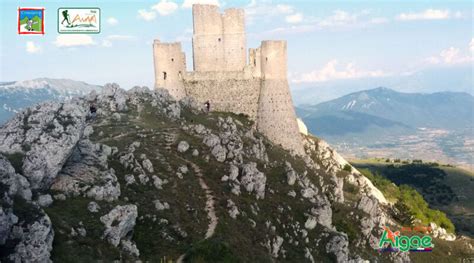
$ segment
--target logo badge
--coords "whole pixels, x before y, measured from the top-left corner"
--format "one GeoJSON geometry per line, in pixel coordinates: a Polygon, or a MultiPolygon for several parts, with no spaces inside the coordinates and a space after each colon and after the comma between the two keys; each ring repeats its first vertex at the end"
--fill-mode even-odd
{"type": "Polygon", "coordinates": [[[44,8],[22,7],[18,7],[18,34],[44,34],[44,8]]]}
{"type": "Polygon", "coordinates": [[[58,33],[63,34],[96,34],[100,33],[100,8],[84,7],[73,7],[69,8],[65,7],[58,9],[58,19],[57,23],[58,33]]]}
{"type": "Polygon", "coordinates": [[[392,232],[388,227],[384,227],[384,230],[380,239],[378,251],[381,252],[396,252],[400,251],[405,252],[409,251],[412,252],[431,252],[434,246],[432,242],[432,238],[428,235],[419,236],[414,234],[410,236],[402,235],[400,231],[392,232]]]}

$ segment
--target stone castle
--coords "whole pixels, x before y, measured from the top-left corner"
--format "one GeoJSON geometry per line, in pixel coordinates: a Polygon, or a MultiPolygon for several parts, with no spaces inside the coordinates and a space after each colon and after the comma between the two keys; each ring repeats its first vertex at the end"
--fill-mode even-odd
{"type": "Polygon", "coordinates": [[[260,48],[249,48],[249,60],[247,57],[244,10],[232,8],[220,13],[218,6],[197,4],[192,7],[193,17],[193,36],[192,40],[193,58],[193,71],[186,71],[186,59],[180,43],[165,43],[155,40],[153,44],[155,79],[155,88],[165,88],[178,100],[186,96],[194,97],[200,104],[210,100],[211,110],[247,114],[256,124],[256,128],[275,143],[298,154],[304,154],[303,145],[297,122],[287,79],[287,41],[262,41],[260,48]]]}

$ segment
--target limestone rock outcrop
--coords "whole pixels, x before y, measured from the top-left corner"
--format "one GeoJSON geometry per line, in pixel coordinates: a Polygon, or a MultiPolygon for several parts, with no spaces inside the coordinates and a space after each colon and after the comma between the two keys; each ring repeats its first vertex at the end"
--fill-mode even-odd
{"type": "Polygon", "coordinates": [[[104,238],[110,243],[115,246],[119,245],[121,240],[133,231],[133,229],[136,223],[136,219],[138,215],[137,205],[125,205],[123,206],[117,206],[108,213],[100,218],[101,222],[105,225],[104,238]]]}

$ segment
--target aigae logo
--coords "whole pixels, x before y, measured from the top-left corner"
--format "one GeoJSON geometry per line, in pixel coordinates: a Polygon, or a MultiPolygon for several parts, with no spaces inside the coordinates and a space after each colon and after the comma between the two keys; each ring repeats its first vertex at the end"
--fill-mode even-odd
{"type": "Polygon", "coordinates": [[[396,252],[400,251],[405,252],[409,251],[412,252],[431,252],[433,247],[432,241],[431,237],[427,235],[421,236],[415,235],[409,236],[401,235],[399,231],[393,232],[387,227],[385,227],[379,242],[379,252],[396,252]]]}

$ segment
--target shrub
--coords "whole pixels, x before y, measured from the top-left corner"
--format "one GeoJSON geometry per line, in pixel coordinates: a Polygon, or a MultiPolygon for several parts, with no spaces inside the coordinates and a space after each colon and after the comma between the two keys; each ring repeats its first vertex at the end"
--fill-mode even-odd
{"type": "Polygon", "coordinates": [[[240,262],[237,258],[232,252],[228,244],[216,238],[211,239],[207,239],[199,242],[193,246],[187,254],[186,261],[193,262],[240,262]]]}
{"type": "Polygon", "coordinates": [[[343,170],[348,172],[352,172],[352,166],[349,164],[345,164],[343,168],[343,170]]]}
{"type": "Polygon", "coordinates": [[[447,218],[446,214],[438,210],[431,209],[420,193],[413,187],[406,185],[397,186],[387,179],[377,173],[373,174],[369,169],[360,169],[360,172],[370,180],[371,180],[376,187],[381,190],[385,197],[390,200],[395,202],[394,217],[403,224],[411,224],[414,219],[419,219],[422,223],[428,225],[431,221],[444,228],[449,232],[454,233],[455,228],[452,222],[447,218]]]}

